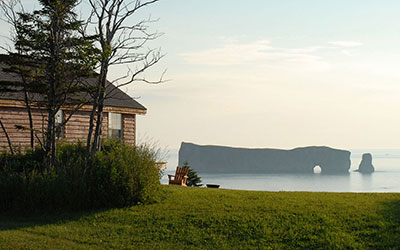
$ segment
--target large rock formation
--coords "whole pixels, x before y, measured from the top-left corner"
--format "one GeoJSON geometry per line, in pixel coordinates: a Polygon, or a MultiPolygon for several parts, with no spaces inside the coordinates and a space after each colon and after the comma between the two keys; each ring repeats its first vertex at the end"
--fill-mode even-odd
{"type": "Polygon", "coordinates": [[[372,164],[372,155],[370,153],[366,153],[362,155],[362,159],[360,165],[359,164],[359,169],[357,171],[361,173],[371,174],[372,173],[375,171],[374,166],[372,164]]]}
{"type": "Polygon", "coordinates": [[[327,147],[312,147],[296,148],[291,150],[269,149],[257,149],[237,148],[218,146],[203,146],[182,142],[179,152],[179,163],[180,167],[186,160],[194,170],[203,173],[313,173],[314,166],[320,166],[322,173],[348,173],[351,164],[349,151],[335,149],[327,147]]]}

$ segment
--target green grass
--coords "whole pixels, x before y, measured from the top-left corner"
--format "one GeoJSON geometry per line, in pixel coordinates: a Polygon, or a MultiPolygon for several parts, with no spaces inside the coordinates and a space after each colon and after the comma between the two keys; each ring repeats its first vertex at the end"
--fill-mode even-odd
{"type": "Polygon", "coordinates": [[[52,216],[18,217],[7,215],[0,215],[0,249],[32,248],[63,249],[102,249],[106,248],[125,249],[400,249],[400,194],[307,193],[303,192],[257,192],[174,187],[165,186],[165,198],[161,203],[150,205],[141,205],[128,208],[84,213],[67,214],[52,216]]]}

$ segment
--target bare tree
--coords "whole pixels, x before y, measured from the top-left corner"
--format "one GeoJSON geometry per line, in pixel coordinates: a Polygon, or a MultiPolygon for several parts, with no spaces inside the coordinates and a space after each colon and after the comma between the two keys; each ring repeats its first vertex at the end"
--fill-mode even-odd
{"type": "Polygon", "coordinates": [[[107,84],[107,78],[110,67],[115,66],[128,65],[127,74],[115,80],[111,83],[118,87],[122,87],[134,82],[139,81],[153,84],[162,83],[164,72],[162,73],[160,78],[154,81],[147,80],[143,75],[144,72],[159,62],[164,57],[159,48],[153,49],[146,48],[146,45],[149,41],[157,39],[162,34],[158,32],[149,32],[149,25],[156,21],[150,18],[131,24],[131,18],[136,16],[140,10],[159,1],[160,0],[149,0],[145,1],[137,0],[132,1],[118,0],[88,0],[92,10],[87,25],[93,27],[95,34],[98,38],[98,42],[101,52],[101,56],[99,68],[99,73],[96,90],[93,97],[93,106],[90,118],[89,130],[87,140],[87,156],[99,150],[101,142],[104,101],[109,93],[106,92],[107,84]],[[93,144],[92,139],[94,129],[93,144]]]}

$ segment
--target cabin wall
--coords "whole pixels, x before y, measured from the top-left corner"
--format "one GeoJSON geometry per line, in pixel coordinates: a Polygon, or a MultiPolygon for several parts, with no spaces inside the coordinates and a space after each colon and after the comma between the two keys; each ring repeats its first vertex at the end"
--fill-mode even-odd
{"type": "Polygon", "coordinates": [[[136,115],[129,114],[126,114],[122,115],[122,125],[123,137],[122,139],[126,144],[134,146],[136,143],[136,115]]]}
{"type": "MultiPolygon", "coordinates": [[[[29,120],[27,111],[23,108],[0,107],[0,118],[4,125],[14,147],[19,147],[23,148],[30,145],[30,134],[29,130],[17,130],[14,125],[21,125],[29,129],[29,120]]],[[[84,144],[86,142],[89,126],[90,112],[78,112],[73,115],[64,127],[63,133],[64,137],[64,140],[71,142],[81,140],[84,144]]],[[[136,116],[132,114],[122,114],[122,140],[126,143],[133,146],[135,145],[135,136],[136,116]]],[[[37,110],[32,110],[34,124],[34,128],[38,131],[42,130],[43,121],[47,119],[46,113],[43,117],[41,112],[37,110]]],[[[0,129],[0,150],[7,150],[8,144],[4,131],[0,129]]],[[[108,113],[104,113],[102,132],[104,138],[108,137],[108,113]]],[[[64,120],[68,117],[70,113],[67,111],[64,112],[64,120]]],[[[37,146],[37,139],[35,143],[37,146]]]]}
{"type": "MultiPolygon", "coordinates": [[[[90,112],[75,112],[66,124],[64,128],[64,139],[70,142],[81,140],[79,141],[86,143],[87,137],[89,130],[90,112]]],[[[102,129],[102,134],[105,139],[108,134],[108,115],[109,114],[105,113],[103,118],[102,129]]],[[[64,119],[67,119],[71,112],[64,112],[64,119]]],[[[94,130],[93,133],[94,135],[94,130]]]]}
{"type": "MultiPolygon", "coordinates": [[[[17,129],[14,125],[19,125],[29,129],[29,121],[27,109],[19,108],[0,107],[0,118],[7,132],[14,147],[21,147],[21,151],[25,146],[30,146],[30,130],[25,130],[17,129]]],[[[34,129],[41,132],[44,122],[43,117],[41,112],[37,110],[32,110],[32,118],[34,125],[34,129]]],[[[0,129],[0,150],[4,149],[8,150],[8,143],[5,135],[3,129],[0,129]]],[[[38,142],[35,138],[35,143],[39,143],[38,142]]]]}

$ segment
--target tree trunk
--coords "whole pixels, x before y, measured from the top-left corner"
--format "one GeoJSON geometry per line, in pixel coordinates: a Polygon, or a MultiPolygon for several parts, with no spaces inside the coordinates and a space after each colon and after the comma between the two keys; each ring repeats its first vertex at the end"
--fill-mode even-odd
{"type": "Polygon", "coordinates": [[[99,102],[97,116],[96,125],[93,143],[92,150],[93,154],[98,151],[100,150],[101,146],[102,125],[103,117],[104,99],[104,92],[103,90],[99,99],[99,102]]]}
{"type": "Polygon", "coordinates": [[[101,146],[102,127],[103,119],[103,111],[105,98],[106,90],[106,80],[108,69],[108,62],[103,62],[102,65],[101,73],[99,77],[99,84],[100,88],[98,100],[97,115],[96,124],[93,142],[92,149],[92,154],[100,150],[101,146]]]}
{"type": "Polygon", "coordinates": [[[53,144],[52,146],[53,141],[52,139],[54,136],[53,131],[54,133],[53,126],[54,121],[53,116],[54,118],[53,111],[50,109],[48,109],[48,121],[46,135],[45,146],[45,150],[47,157],[46,161],[48,169],[53,165],[53,144]]]}
{"type": "Polygon", "coordinates": [[[108,69],[108,60],[103,60],[101,63],[101,68],[96,91],[92,110],[89,123],[89,131],[87,141],[87,146],[86,151],[87,159],[92,155],[99,151],[101,147],[102,126],[103,118],[103,113],[104,103],[106,91],[106,80],[108,69]],[[92,139],[91,137],[93,133],[93,127],[94,129],[93,144],[90,143],[92,139]],[[94,118],[96,115],[96,124],[94,127],[94,118]]]}
{"type": "Polygon", "coordinates": [[[31,149],[34,149],[34,131],[32,115],[30,105],[30,100],[26,88],[24,88],[24,98],[25,104],[28,114],[29,121],[30,135],[30,143],[31,149]]]}
{"type": "Polygon", "coordinates": [[[0,121],[0,125],[2,128],[2,129],[5,134],[10,150],[11,154],[15,154],[14,153],[11,141],[5,127],[4,126],[1,120],[0,121]]]}
{"type": "Polygon", "coordinates": [[[95,117],[98,105],[98,100],[100,93],[100,86],[97,86],[96,92],[94,97],[93,100],[93,105],[92,110],[90,115],[89,126],[88,134],[87,138],[86,153],[86,162],[87,164],[89,157],[90,159],[91,151],[91,142],[93,133],[94,121],[94,117],[95,117]]]}

